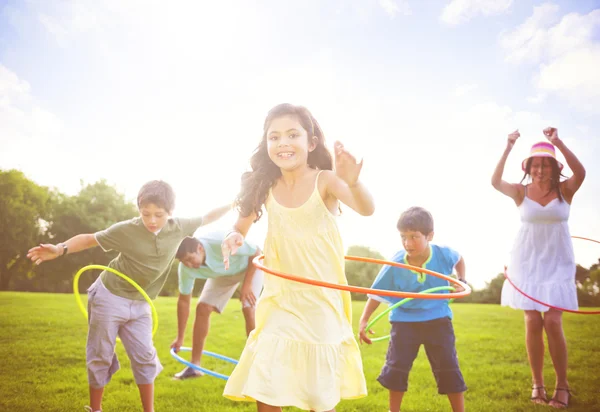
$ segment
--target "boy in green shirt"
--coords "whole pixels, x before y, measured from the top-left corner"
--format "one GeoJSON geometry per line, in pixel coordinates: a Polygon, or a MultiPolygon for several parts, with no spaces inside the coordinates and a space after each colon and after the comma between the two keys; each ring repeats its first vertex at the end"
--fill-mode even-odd
{"type": "MultiPolygon", "coordinates": [[[[175,203],[175,195],[170,185],[162,181],[150,181],[140,188],[137,200],[140,216],[127,221],[120,222],[94,234],[81,234],[57,245],[43,244],[29,250],[28,257],[37,264],[99,245],[104,251],[115,250],[120,253],[108,266],[130,277],[153,299],[157,297],[165,282],[179,245],[186,236],[192,235],[197,228],[217,220],[229,210],[230,206],[219,207],[201,217],[191,218],[171,218],[175,203]]],[[[117,335],[121,338],[130,359],[135,379],[138,386],[143,407],[145,412],[154,412],[154,380],[162,368],[152,341],[152,322],[150,306],[133,286],[124,280],[105,271],[90,288],[88,298],[89,328],[86,349],[86,356],[91,406],[85,409],[93,412],[100,411],[104,388],[119,367],[118,359],[114,350],[117,335]]]]}

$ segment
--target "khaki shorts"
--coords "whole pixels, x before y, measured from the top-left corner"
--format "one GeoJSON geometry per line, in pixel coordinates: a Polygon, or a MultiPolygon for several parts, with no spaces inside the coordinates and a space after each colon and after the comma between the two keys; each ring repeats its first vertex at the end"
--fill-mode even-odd
{"type": "MultiPolygon", "coordinates": [[[[198,302],[212,306],[217,313],[221,313],[239,286],[243,281],[245,276],[245,272],[236,275],[207,279],[199,298],[198,302]]],[[[254,296],[258,299],[263,287],[264,275],[262,271],[257,269],[254,275],[251,286],[254,296]]],[[[242,307],[249,307],[248,302],[243,302],[242,307]]]]}
{"type": "Polygon", "coordinates": [[[163,368],[158,358],[152,337],[152,318],[150,305],[145,301],[133,300],[114,295],[105,287],[99,277],[88,290],[88,301],[89,325],[86,349],[86,357],[88,373],[88,383],[95,388],[100,388],[106,386],[120,366],[115,350],[116,339],[119,335],[128,355],[135,380],[137,384],[147,384],[152,383],[163,368]]]}

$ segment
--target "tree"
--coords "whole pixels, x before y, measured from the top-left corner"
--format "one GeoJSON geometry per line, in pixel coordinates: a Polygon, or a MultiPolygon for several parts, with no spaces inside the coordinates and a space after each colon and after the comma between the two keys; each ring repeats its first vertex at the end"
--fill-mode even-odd
{"type": "MultiPolygon", "coordinates": [[[[345,266],[346,276],[350,285],[366,287],[370,287],[375,279],[382,266],[371,263],[352,261],[346,261],[345,266]]],[[[364,246],[351,246],[348,250],[347,254],[351,256],[357,256],[374,258],[383,260],[384,258],[380,253],[364,246]]],[[[367,300],[367,295],[359,293],[352,292],[352,300],[367,300]]]]}
{"type": "Polygon", "coordinates": [[[505,280],[504,273],[500,273],[494,278],[490,282],[486,282],[486,286],[482,292],[482,303],[491,303],[500,304],[501,300],[501,296],[502,290],[505,280]]]}
{"type": "MultiPolygon", "coordinates": [[[[109,227],[113,224],[136,216],[137,212],[134,204],[125,200],[125,196],[117,191],[115,187],[109,185],[103,180],[83,186],[76,196],[68,196],[58,192],[52,193],[50,219],[46,235],[47,241],[54,243],[66,240],[78,234],[87,233],[94,233],[109,227]]],[[[59,258],[36,267],[32,281],[28,279],[22,279],[19,289],[26,290],[56,292],[71,292],[73,275],[82,267],[91,264],[98,264],[105,265],[116,256],[116,252],[106,253],[98,247],[63,258],[59,258]]],[[[87,274],[80,279],[80,289],[85,290],[91,283],[95,277],[87,274]]]]}
{"type": "Polygon", "coordinates": [[[576,265],[576,269],[575,278],[577,283],[584,283],[589,277],[590,270],[587,269],[578,264],[576,265]]]}
{"type": "Polygon", "coordinates": [[[32,265],[26,256],[28,250],[41,240],[44,230],[44,220],[48,218],[49,192],[47,188],[36,184],[25,176],[22,172],[16,170],[0,171],[0,290],[8,290],[12,280],[17,273],[28,274],[31,269],[32,265]]]}
{"type": "Polygon", "coordinates": [[[581,307],[600,306],[600,258],[598,263],[592,265],[589,270],[577,265],[577,273],[576,271],[578,303],[581,307]]]}
{"type": "Polygon", "coordinates": [[[504,281],[504,274],[499,272],[491,281],[487,282],[484,288],[479,290],[475,290],[472,285],[468,284],[471,286],[472,292],[463,298],[453,300],[454,303],[489,303],[500,304],[501,292],[504,281]]]}

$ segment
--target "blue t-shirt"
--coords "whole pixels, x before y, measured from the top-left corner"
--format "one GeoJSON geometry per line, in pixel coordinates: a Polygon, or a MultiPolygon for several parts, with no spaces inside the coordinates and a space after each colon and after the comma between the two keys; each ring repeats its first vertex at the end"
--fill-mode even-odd
{"type": "Polygon", "coordinates": [[[245,241],[242,246],[238,249],[235,255],[231,255],[229,261],[229,270],[225,269],[222,256],[221,245],[225,235],[225,232],[215,232],[197,237],[205,251],[205,262],[198,268],[190,268],[184,265],[180,262],[178,268],[179,292],[184,295],[188,295],[192,293],[195,281],[195,279],[205,279],[236,275],[246,270],[250,261],[250,257],[254,256],[258,250],[257,246],[245,241]]]}
{"type": "MultiPolygon", "coordinates": [[[[418,292],[435,287],[448,286],[449,282],[440,278],[407,269],[386,265],[382,269],[372,285],[373,289],[410,292],[418,292]]],[[[445,317],[452,319],[452,312],[450,308],[448,299],[433,300],[419,299],[414,299],[391,311],[389,318],[391,322],[422,322],[445,317]]],[[[454,267],[460,259],[459,253],[449,248],[430,244],[430,257],[422,267],[446,275],[452,274],[454,267]]],[[[373,299],[391,304],[397,303],[402,298],[372,295],[368,296],[373,299]]],[[[392,257],[393,262],[408,264],[405,251],[401,250],[392,257]]],[[[446,290],[436,293],[448,293],[446,290]]]]}

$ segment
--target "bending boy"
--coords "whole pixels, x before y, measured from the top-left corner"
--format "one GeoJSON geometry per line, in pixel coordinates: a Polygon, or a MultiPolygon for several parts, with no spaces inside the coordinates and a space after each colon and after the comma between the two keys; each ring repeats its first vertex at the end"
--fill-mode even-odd
{"type": "MultiPolygon", "coordinates": [[[[252,260],[262,252],[258,247],[246,241],[230,259],[229,270],[225,269],[221,249],[225,233],[218,232],[197,237],[188,237],[183,240],[175,256],[180,260],[178,271],[179,281],[179,295],[177,307],[178,329],[178,336],[171,345],[177,352],[182,346],[190,310],[191,295],[193,290],[195,279],[207,279],[199,298],[196,310],[194,325],[191,363],[200,366],[202,354],[210,325],[210,315],[214,312],[221,313],[239,286],[242,282],[240,298],[246,325],[246,336],[255,328],[255,304],[263,286],[263,273],[252,264],[252,260]]],[[[175,374],[175,378],[182,379],[197,377],[203,375],[201,371],[188,367],[175,374]]]]}

